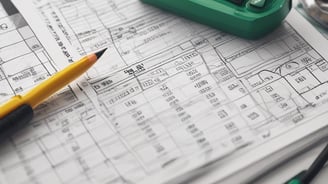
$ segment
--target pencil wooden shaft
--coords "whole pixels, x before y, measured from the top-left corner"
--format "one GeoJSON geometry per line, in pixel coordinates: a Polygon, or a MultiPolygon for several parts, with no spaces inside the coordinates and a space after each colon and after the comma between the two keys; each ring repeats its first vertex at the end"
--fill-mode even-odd
{"type": "Polygon", "coordinates": [[[96,57],[90,57],[86,56],[88,57],[84,57],[80,60],[72,64],[61,71],[57,73],[52,76],[47,80],[37,86],[27,93],[23,98],[26,103],[30,105],[33,109],[53,94],[59,90],[64,87],[87,71],[94,63],[97,59],[96,57]]]}
{"type": "Polygon", "coordinates": [[[96,54],[91,54],[70,65],[61,71],[55,74],[48,79],[44,81],[23,96],[18,95],[14,97],[6,103],[0,106],[0,119],[2,118],[20,106],[24,105],[24,104],[28,105],[34,109],[36,107],[41,103],[48,98],[53,94],[59,90],[64,87],[87,71],[97,60],[96,54]]]}

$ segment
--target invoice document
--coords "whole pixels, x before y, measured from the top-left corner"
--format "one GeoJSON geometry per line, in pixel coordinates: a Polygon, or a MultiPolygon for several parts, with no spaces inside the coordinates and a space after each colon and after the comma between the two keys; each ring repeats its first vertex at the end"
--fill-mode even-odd
{"type": "MultiPolygon", "coordinates": [[[[328,125],[328,83],[327,40],[310,25],[297,11],[293,10],[279,28],[263,39],[252,41],[239,38],[164,12],[134,0],[13,0],[21,14],[7,15],[1,11],[0,25],[7,24],[0,28],[0,81],[1,89],[0,100],[4,100],[13,95],[24,92],[63,67],[85,55],[106,48],[107,52],[85,75],[50,99],[37,109],[35,118],[29,125],[8,139],[0,148],[0,183],[163,183],[184,181],[206,166],[215,163],[215,177],[205,178],[206,183],[221,181],[245,170],[252,165],[278,151],[283,150],[306,137],[314,134],[328,125]],[[18,24],[13,17],[21,17],[23,24],[18,24]],[[28,36],[23,37],[22,28],[29,32],[28,36]]],[[[248,178],[236,177],[238,183],[243,183],[248,178]]]]}

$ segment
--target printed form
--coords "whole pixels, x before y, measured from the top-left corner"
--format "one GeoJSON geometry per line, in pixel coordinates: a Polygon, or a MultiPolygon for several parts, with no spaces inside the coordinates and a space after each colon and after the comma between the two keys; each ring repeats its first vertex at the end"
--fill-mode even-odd
{"type": "Polygon", "coordinates": [[[175,181],[179,176],[184,175],[214,161],[220,165],[216,180],[221,180],[315,132],[327,125],[322,119],[327,118],[328,96],[328,55],[324,50],[328,42],[294,10],[278,29],[264,39],[254,41],[244,40],[166,13],[135,0],[13,0],[23,17],[19,14],[8,16],[0,9],[0,69],[1,101],[15,94],[24,92],[60,69],[84,55],[106,48],[107,52],[86,75],[50,99],[37,109],[33,122],[9,139],[0,149],[0,183],[20,184],[25,183],[162,183],[175,181]],[[12,17],[20,17],[19,25],[12,17]]]}

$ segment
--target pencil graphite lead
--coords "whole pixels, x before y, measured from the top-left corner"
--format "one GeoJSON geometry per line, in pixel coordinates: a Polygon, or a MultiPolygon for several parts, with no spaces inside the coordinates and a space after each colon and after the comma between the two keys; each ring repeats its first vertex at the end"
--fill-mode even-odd
{"type": "Polygon", "coordinates": [[[107,49],[107,48],[104,49],[94,54],[97,56],[98,60],[99,59],[107,49]]]}

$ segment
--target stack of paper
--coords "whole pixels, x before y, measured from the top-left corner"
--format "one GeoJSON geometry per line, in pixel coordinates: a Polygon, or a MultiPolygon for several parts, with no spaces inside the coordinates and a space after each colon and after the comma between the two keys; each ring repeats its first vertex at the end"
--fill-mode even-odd
{"type": "Polygon", "coordinates": [[[323,137],[325,133],[328,104],[328,56],[324,49],[328,43],[303,17],[293,10],[279,28],[265,38],[255,41],[244,40],[166,13],[135,0],[13,0],[21,14],[6,15],[4,10],[0,9],[0,71],[1,101],[17,93],[22,93],[47,77],[85,54],[108,48],[107,52],[88,73],[70,86],[50,99],[39,108],[33,122],[9,139],[0,149],[0,183],[157,183],[190,181],[204,183],[218,181],[224,183],[243,183],[251,179],[323,137]]]}

